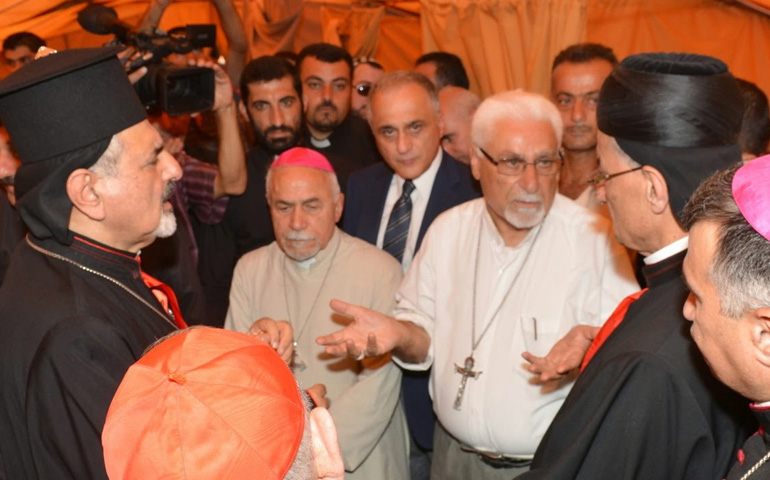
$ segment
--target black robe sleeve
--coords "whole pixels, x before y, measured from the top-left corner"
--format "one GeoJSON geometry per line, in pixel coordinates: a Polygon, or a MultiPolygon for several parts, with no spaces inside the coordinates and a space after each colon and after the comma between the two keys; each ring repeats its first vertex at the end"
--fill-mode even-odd
{"type": "Polygon", "coordinates": [[[91,317],[72,317],[62,321],[46,335],[37,352],[31,365],[27,383],[25,417],[30,435],[29,443],[38,479],[107,479],[102,453],[101,434],[110,402],[125,372],[137,360],[128,344],[109,321],[91,317]]]}

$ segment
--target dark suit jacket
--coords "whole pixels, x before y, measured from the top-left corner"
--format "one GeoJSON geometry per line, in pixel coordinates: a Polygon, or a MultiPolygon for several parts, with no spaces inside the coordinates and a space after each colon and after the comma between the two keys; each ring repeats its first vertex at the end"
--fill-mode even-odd
{"type": "MultiPolygon", "coordinates": [[[[356,172],[350,176],[346,192],[343,230],[372,244],[376,244],[379,229],[387,195],[394,172],[384,163],[378,163],[356,172]]],[[[418,236],[415,250],[419,249],[423,238],[429,226],[440,213],[460,204],[481,196],[478,187],[468,167],[444,152],[430,195],[418,236]]],[[[407,418],[410,430],[418,445],[425,449],[432,449],[434,419],[431,400],[428,391],[429,372],[418,372],[404,371],[402,387],[407,418]]]]}

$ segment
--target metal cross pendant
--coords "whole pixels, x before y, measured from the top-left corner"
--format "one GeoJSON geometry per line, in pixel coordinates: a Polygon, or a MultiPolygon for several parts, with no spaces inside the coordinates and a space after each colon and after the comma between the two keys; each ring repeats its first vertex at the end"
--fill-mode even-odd
{"type": "Polygon", "coordinates": [[[468,356],[464,362],[464,368],[456,364],[455,365],[456,372],[462,375],[462,377],[454,403],[454,409],[460,410],[463,396],[466,386],[467,380],[470,376],[475,379],[483,372],[479,371],[473,371],[474,361],[473,356],[468,356]]]}
{"type": "Polygon", "coordinates": [[[291,363],[290,367],[293,373],[298,373],[304,371],[307,367],[307,366],[298,351],[297,346],[296,340],[293,345],[293,351],[291,363]]]}

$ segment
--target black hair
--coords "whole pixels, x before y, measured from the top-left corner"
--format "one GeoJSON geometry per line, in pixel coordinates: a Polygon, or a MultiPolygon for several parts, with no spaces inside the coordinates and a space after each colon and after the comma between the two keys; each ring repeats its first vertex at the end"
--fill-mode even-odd
{"type": "Polygon", "coordinates": [[[243,98],[244,103],[247,103],[249,94],[248,85],[253,83],[266,82],[282,79],[286,77],[291,77],[293,86],[298,97],[301,98],[301,85],[297,76],[295,66],[285,58],[277,56],[263,56],[249,62],[245,67],[242,73],[240,81],[241,94],[243,98]]]}
{"type": "Polygon", "coordinates": [[[438,51],[425,54],[419,57],[415,63],[416,66],[431,62],[435,64],[436,70],[436,77],[437,87],[439,90],[448,85],[451,85],[467,89],[469,88],[469,80],[466,71],[460,58],[452,53],[446,52],[438,51]]]}
{"type": "Polygon", "coordinates": [[[617,64],[618,60],[612,49],[603,45],[595,43],[582,43],[569,46],[560,52],[555,58],[552,65],[552,71],[562,63],[586,63],[595,60],[604,60],[608,62],[613,66],[617,64]]]}
{"type": "Polygon", "coordinates": [[[42,46],[46,46],[46,42],[41,38],[30,32],[18,32],[6,37],[2,46],[4,51],[13,50],[22,46],[28,47],[31,52],[35,53],[42,46]]]}
{"type": "Polygon", "coordinates": [[[743,116],[738,141],[741,147],[742,151],[758,156],[763,154],[770,139],[770,110],[768,104],[768,99],[764,92],[753,83],[740,79],[736,79],[743,101],[743,116]]]}
{"type": "Polygon", "coordinates": [[[315,58],[324,63],[336,63],[343,60],[348,66],[349,70],[349,77],[352,78],[353,66],[353,60],[351,55],[344,48],[327,43],[316,43],[307,46],[301,50],[297,56],[297,70],[301,73],[302,64],[304,59],[309,56],[315,58]]]}

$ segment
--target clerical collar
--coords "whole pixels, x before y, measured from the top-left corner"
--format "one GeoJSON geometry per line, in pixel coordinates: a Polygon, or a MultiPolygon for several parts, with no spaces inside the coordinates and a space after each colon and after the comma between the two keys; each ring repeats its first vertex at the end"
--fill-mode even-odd
{"type": "Polygon", "coordinates": [[[317,148],[327,148],[331,146],[331,143],[328,137],[325,139],[320,140],[315,138],[311,133],[310,137],[310,141],[313,146],[317,148]]]}
{"type": "Polygon", "coordinates": [[[689,236],[685,236],[649,255],[643,259],[645,265],[652,265],[687,249],[689,244],[689,236]]]}
{"type": "MultiPolygon", "coordinates": [[[[412,180],[416,191],[427,198],[429,197],[439,168],[441,163],[443,150],[439,147],[438,150],[428,169],[418,177],[412,180]]],[[[402,192],[405,179],[394,173],[394,177],[397,187],[397,192],[402,192]]]]}
{"type": "Polygon", "coordinates": [[[326,247],[318,252],[315,256],[303,261],[298,261],[292,260],[292,263],[302,270],[309,271],[327,263],[327,259],[331,257],[336,249],[340,241],[341,234],[338,228],[336,226],[332,235],[326,247]]]}

